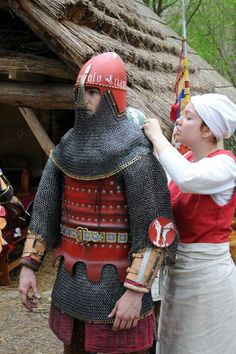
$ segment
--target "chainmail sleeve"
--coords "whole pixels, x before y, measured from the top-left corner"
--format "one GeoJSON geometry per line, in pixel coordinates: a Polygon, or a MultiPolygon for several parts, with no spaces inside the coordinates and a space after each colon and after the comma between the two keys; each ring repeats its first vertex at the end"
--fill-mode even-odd
{"type": "Polygon", "coordinates": [[[33,209],[29,226],[29,231],[33,232],[34,234],[38,235],[44,239],[46,245],[46,249],[53,248],[57,247],[60,241],[60,230],[61,208],[61,203],[63,187],[63,176],[61,172],[55,165],[50,158],[49,159],[44,169],[35,199],[33,209]]]}
{"type": "Polygon", "coordinates": [[[150,240],[149,241],[148,232],[149,226],[154,219],[158,217],[165,217],[173,219],[170,199],[170,195],[167,184],[167,178],[165,172],[160,163],[153,154],[149,154],[125,169],[118,175],[123,179],[125,186],[130,223],[131,243],[131,254],[143,248],[152,248],[154,247],[150,240]]]}

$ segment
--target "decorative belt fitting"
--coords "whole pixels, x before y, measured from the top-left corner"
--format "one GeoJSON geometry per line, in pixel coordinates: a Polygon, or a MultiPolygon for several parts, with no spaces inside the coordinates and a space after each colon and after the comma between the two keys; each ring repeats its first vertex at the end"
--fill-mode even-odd
{"type": "Polygon", "coordinates": [[[98,243],[96,242],[111,243],[128,243],[129,239],[129,237],[128,233],[110,232],[103,232],[91,231],[86,228],[84,228],[79,226],[75,229],[68,227],[62,224],[60,228],[62,236],[63,235],[74,239],[78,242],[93,242],[98,243]]]}

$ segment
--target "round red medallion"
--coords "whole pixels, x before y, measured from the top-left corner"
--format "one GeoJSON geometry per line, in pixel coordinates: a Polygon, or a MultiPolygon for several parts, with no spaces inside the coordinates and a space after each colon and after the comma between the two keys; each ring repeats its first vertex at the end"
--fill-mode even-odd
{"type": "Polygon", "coordinates": [[[153,220],[149,227],[149,237],[152,243],[157,247],[165,248],[166,247],[170,246],[173,242],[176,236],[176,232],[175,227],[171,219],[163,217],[160,217],[153,220]]]}

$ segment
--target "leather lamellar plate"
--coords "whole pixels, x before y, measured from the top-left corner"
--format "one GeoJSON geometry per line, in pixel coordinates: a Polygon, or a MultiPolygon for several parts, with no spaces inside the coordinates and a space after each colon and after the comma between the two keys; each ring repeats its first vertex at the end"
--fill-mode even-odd
{"type": "Polygon", "coordinates": [[[79,226],[90,230],[103,231],[128,232],[129,228],[126,198],[123,188],[115,176],[103,179],[89,181],[75,180],[65,175],[65,188],[62,203],[62,217],[61,222],[64,224],[75,228],[79,226]]]}
{"type": "Polygon", "coordinates": [[[108,265],[108,264],[114,266],[118,274],[120,282],[124,282],[126,275],[126,270],[129,265],[128,256],[130,245],[127,243],[120,243],[106,242],[102,243],[98,242],[94,243],[95,242],[79,242],[74,238],[62,236],[62,241],[61,246],[54,251],[54,262],[57,257],[63,256],[64,264],[65,269],[73,275],[73,270],[76,263],[81,262],[86,265],[86,273],[88,280],[92,282],[97,283],[101,280],[101,275],[104,267],[108,265]]]}
{"type": "Polygon", "coordinates": [[[148,140],[141,129],[132,122],[128,120],[125,113],[122,117],[118,117],[113,107],[110,95],[107,92],[102,98],[101,103],[96,113],[92,114],[82,109],[77,109],[75,115],[75,126],[67,132],[58,145],[51,154],[51,157],[54,162],[65,174],[78,179],[97,179],[107,177],[115,174],[147,154],[151,151],[150,144],[148,140]]]}
{"type": "Polygon", "coordinates": [[[114,176],[102,180],[86,181],[75,180],[65,175],[65,187],[62,202],[62,215],[61,224],[62,242],[59,248],[54,251],[54,257],[63,256],[65,269],[72,274],[75,263],[82,262],[86,265],[87,276],[90,281],[97,282],[100,280],[103,267],[108,264],[112,264],[118,272],[120,281],[124,282],[127,268],[129,264],[128,259],[130,244],[128,237],[129,225],[125,193],[122,186],[114,176]]]}

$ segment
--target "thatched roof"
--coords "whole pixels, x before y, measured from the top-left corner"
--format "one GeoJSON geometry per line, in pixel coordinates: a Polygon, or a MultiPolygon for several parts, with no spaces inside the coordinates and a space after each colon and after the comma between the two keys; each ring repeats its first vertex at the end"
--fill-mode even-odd
{"type": "MultiPolygon", "coordinates": [[[[173,88],[175,82],[181,47],[181,39],[154,13],[140,0],[17,0],[6,0],[0,2],[4,10],[10,11],[11,15],[21,19],[38,39],[33,46],[22,52],[22,48],[13,52],[9,44],[9,38],[4,42],[4,33],[2,33],[0,41],[0,74],[4,74],[12,68],[21,72],[45,75],[64,79],[68,89],[64,88],[66,104],[64,108],[72,107],[72,81],[65,81],[69,79],[74,80],[77,72],[84,62],[94,54],[106,51],[115,51],[125,60],[128,76],[128,104],[141,109],[151,116],[160,118],[163,122],[163,126],[170,131],[171,124],[168,118],[170,106],[174,99],[173,88]],[[42,58],[43,46],[49,50],[42,58]],[[54,53],[50,58],[49,52],[54,53]],[[7,62],[1,62],[5,58],[7,62]],[[5,47],[5,54],[2,52],[5,47]],[[38,65],[34,65],[37,61],[38,65]]],[[[190,76],[192,94],[204,92],[218,92],[226,94],[235,102],[236,94],[236,89],[193,51],[189,48],[190,76]]],[[[50,104],[48,108],[54,108],[50,104]]]]}

